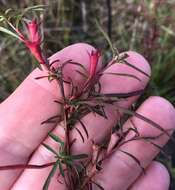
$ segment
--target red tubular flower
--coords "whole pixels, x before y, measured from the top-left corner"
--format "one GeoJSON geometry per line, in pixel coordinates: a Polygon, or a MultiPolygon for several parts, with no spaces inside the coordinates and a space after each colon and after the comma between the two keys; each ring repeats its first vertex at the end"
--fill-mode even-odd
{"type": "Polygon", "coordinates": [[[97,67],[99,60],[99,56],[100,58],[101,54],[99,50],[95,50],[94,52],[93,50],[89,56],[90,56],[90,63],[89,74],[88,78],[85,83],[84,86],[84,90],[82,91],[85,91],[88,87],[90,83],[90,82],[93,78],[95,75],[97,67]]]}
{"type": "Polygon", "coordinates": [[[39,42],[40,44],[41,40],[41,39],[38,28],[38,24],[36,20],[36,19],[32,20],[31,22],[27,23],[27,29],[29,33],[28,32],[28,37],[31,42],[37,42],[35,43],[39,42]]]}
{"type": "Polygon", "coordinates": [[[37,19],[34,19],[30,22],[26,23],[27,29],[27,33],[28,39],[26,39],[22,33],[18,30],[16,30],[21,41],[25,43],[25,44],[29,49],[33,55],[39,62],[41,64],[46,64],[46,60],[43,55],[41,49],[41,38],[39,30],[39,25],[36,20],[37,19]]]}
{"type": "Polygon", "coordinates": [[[90,55],[90,65],[89,74],[89,78],[91,78],[95,75],[97,66],[99,59],[99,58],[101,55],[100,51],[98,50],[94,50],[96,51],[92,51],[90,55]]]}

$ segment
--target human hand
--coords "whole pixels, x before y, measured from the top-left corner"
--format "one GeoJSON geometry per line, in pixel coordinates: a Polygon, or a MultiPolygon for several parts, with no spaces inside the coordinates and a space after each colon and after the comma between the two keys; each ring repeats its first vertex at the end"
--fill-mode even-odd
{"type": "MultiPolygon", "coordinates": [[[[54,124],[49,124],[41,125],[41,122],[51,116],[58,114],[62,109],[53,101],[61,98],[61,93],[55,81],[50,82],[46,79],[36,80],[35,77],[42,76],[44,72],[36,69],[25,80],[10,97],[0,104],[0,159],[0,165],[31,164],[39,165],[48,163],[54,161],[54,156],[46,149],[41,144],[43,141],[53,147],[58,148],[56,143],[51,139],[47,137],[48,131],[53,130],[53,133],[64,139],[64,131],[59,123],[55,128],[54,124]]],[[[122,150],[131,153],[140,161],[142,166],[146,169],[146,175],[141,175],[141,170],[137,163],[131,158],[125,154],[117,150],[103,163],[102,170],[94,177],[94,181],[101,185],[106,190],[141,190],[167,190],[169,185],[169,175],[164,166],[157,162],[152,161],[159,151],[156,147],[143,141],[132,141],[121,146],[122,150]]],[[[95,116],[91,113],[85,116],[84,121],[88,129],[89,137],[83,144],[79,135],[76,131],[72,131],[71,137],[77,139],[72,148],[73,154],[83,153],[92,154],[92,140],[99,144],[108,137],[112,128],[120,117],[115,110],[115,106],[107,106],[105,109],[109,120],[107,120],[99,116],[95,116]]],[[[42,168],[43,169],[7,170],[0,171],[0,190],[6,190],[10,189],[15,190],[26,190],[31,189],[38,190],[42,189],[44,183],[52,167],[42,168]]],[[[120,64],[116,64],[107,69],[113,72],[122,72],[132,74],[140,78],[141,82],[124,77],[118,77],[110,75],[103,75],[101,78],[102,89],[103,93],[126,92],[143,89],[150,79],[141,73],[125,65],[120,64]]],[[[154,121],[160,125],[166,130],[175,127],[175,111],[172,105],[167,101],[160,97],[149,97],[139,108],[137,112],[154,121]]],[[[82,63],[87,68],[89,64],[89,58],[87,52],[94,48],[86,44],[76,44],[66,48],[52,56],[50,60],[52,61],[56,59],[63,61],[70,59],[74,61],[82,63]]],[[[160,134],[160,131],[154,128],[147,123],[133,116],[132,120],[142,136],[156,136],[160,134]]],[[[144,58],[138,54],[133,52],[129,52],[128,62],[138,67],[150,75],[150,67],[144,58]]],[[[65,70],[65,74],[74,78],[75,82],[81,85],[82,81],[81,76],[76,75],[71,65],[65,70]]],[[[57,174],[53,178],[49,189],[53,190],[57,189],[61,190],[66,189],[65,185],[57,182],[57,174]]],[[[164,135],[153,141],[161,147],[168,141],[168,136],[164,135]]],[[[129,107],[138,97],[132,97],[125,101],[121,102],[122,107],[129,107]]],[[[129,128],[131,124],[129,120],[124,125],[125,129],[129,128]]],[[[81,130],[81,128],[77,123],[77,127],[81,130]]],[[[129,133],[127,139],[133,133],[129,133]]],[[[66,90],[68,93],[68,86],[66,90]]]]}

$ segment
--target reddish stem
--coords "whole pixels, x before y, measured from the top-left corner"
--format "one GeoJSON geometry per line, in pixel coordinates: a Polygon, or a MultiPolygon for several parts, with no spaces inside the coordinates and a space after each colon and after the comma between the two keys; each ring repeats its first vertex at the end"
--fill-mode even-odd
{"type": "Polygon", "coordinates": [[[46,164],[41,165],[37,165],[29,164],[30,165],[22,164],[10,165],[0,166],[0,170],[7,170],[22,169],[40,169],[45,168],[51,166],[55,164],[55,162],[51,162],[46,164]]]}

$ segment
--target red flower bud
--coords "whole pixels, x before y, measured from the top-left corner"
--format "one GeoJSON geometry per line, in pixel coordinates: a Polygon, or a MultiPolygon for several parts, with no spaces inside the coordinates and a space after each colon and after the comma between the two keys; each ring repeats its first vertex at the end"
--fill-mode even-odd
{"type": "Polygon", "coordinates": [[[101,55],[100,51],[96,50],[94,51],[92,51],[90,55],[90,67],[89,74],[89,78],[91,78],[95,75],[97,66],[99,59],[99,58],[101,55]]]}
{"type": "Polygon", "coordinates": [[[84,86],[84,92],[86,89],[86,87],[87,89],[90,82],[93,78],[96,72],[97,67],[99,60],[99,58],[101,55],[100,51],[96,50],[94,51],[92,51],[90,55],[89,53],[90,59],[90,63],[89,74],[88,78],[85,83],[84,86]]]}

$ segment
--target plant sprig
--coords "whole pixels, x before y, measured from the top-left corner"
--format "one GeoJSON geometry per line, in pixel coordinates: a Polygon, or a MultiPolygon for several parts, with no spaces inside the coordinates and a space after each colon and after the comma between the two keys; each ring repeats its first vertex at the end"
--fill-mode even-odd
{"type": "MultiPolygon", "coordinates": [[[[109,68],[115,64],[124,64],[149,78],[150,76],[139,68],[129,63],[127,59],[129,55],[125,54],[119,54],[118,50],[115,50],[112,43],[107,35],[101,27],[98,22],[96,22],[97,26],[110,46],[113,56],[112,61],[106,64],[97,71],[97,66],[102,55],[99,50],[94,50],[91,52],[87,52],[90,60],[90,66],[88,71],[82,64],[69,59],[64,62],[60,60],[56,60],[51,63],[44,55],[40,46],[41,44],[41,38],[39,30],[39,24],[34,20],[27,23],[28,31],[27,29],[28,40],[19,29],[19,24],[25,20],[25,15],[30,12],[39,12],[45,9],[45,5],[37,5],[35,6],[29,7],[20,12],[16,12],[11,9],[6,10],[5,13],[0,16],[0,23],[5,23],[5,26],[0,26],[0,31],[18,39],[18,40],[22,41],[38,61],[40,65],[44,66],[48,73],[48,75],[40,76],[36,77],[36,80],[41,80],[46,77],[50,82],[55,80],[60,88],[62,97],[61,100],[55,100],[55,102],[62,110],[62,114],[52,116],[43,121],[40,125],[48,126],[46,124],[63,122],[64,124],[65,139],[63,141],[59,136],[49,131],[48,136],[56,143],[58,148],[53,148],[50,144],[42,143],[42,144],[54,157],[55,161],[44,165],[26,165],[0,166],[0,170],[17,169],[29,169],[36,169],[48,167],[52,167],[43,187],[43,190],[48,190],[52,179],[58,173],[64,180],[64,182],[68,189],[73,190],[91,189],[92,184],[94,184],[100,189],[104,189],[101,185],[93,181],[93,177],[101,170],[103,170],[103,163],[113,152],[117,150],[132,158],[140,168],[144,171],[142,164],[135,156],[128,152],[122,150],[122,145],[133,140],[144,140],[161,150],[160,146],[151,141],[159,138],[161,136],[153,137],[141,137],[136,127],[131,128],[124,132],[122,122],[119,123],[119,128],[114,127],[110,137],[115,133],[119,136],[119,140],[113,146],[109,152],[108,147],[110,142],[110,138],[103,143],[103,145],[98,145],[92,142],[93,151],[91,156],[83,153],[75,155],[71,151],[71,147],[73,143],[76,143],[76,139],[70,140],[70,133],[72,130],[76,130],[82,140],[82,144],[91,137],[83,118],[90,114],[97,115],[107,120],[109,119],[105,109],[106,105],[113,105],[121,101],[125,101],[129,98],[140,95],[146,90],[144,89],[140,89],[136,91],[113,93],[102,93],[100,79],[105,75],[112,75],[118,77],[126,77],[132,80],[134,79],[141,83],[141,79],[134,75],[129,73],[118,73],[106,72],[108,68],[109,68]],[[86,81],[81,86],[77,86],[72,77],[65,77],[64,72],[65,66],[73,65],[77,74],[81,76],[86,81]],[[134,138],[127,140],[125,138],[131,129],[135,134],[134,138]],[[70,92],[68,96],[66,95],[65,88],[65,84],[70,86],[70,92]],[[55,68],[55,63],[59,62],[59,67],[55,68]],[[12,20],[17,20],[13,24],[12,20]],[[10,28],[6,28],[7,24],[10,28]],[[101,153],[105,151],[105,155],[101,153]]],[[[134,116],[149,124],[161,132],[161,134],[166,134],[170,138],[169,131],[164,130],[162,126],[132,110],[118,106],[116,106],[117,112],[121,112],[125,115],[134,116]]]]}

